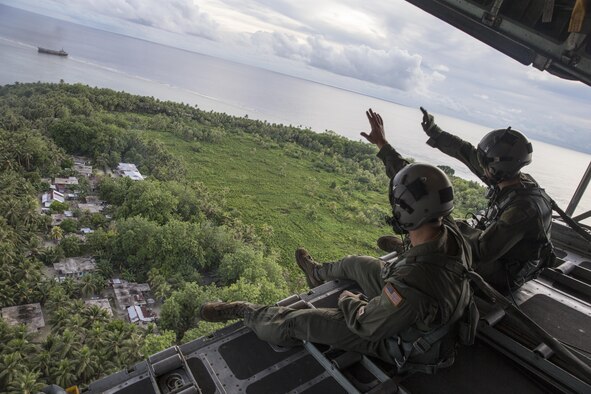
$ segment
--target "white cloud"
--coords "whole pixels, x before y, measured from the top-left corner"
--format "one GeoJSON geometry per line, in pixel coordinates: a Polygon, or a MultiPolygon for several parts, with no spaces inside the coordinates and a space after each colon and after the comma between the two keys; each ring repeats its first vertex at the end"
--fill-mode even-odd
{"type": "Polygon", "coordinates": [[[286,58],[300,60],[305,60],[309,59],[311,49],[306,42],[301,42],[295,35],[275,32],[270,33],[262,31],[258,31],[251,36],[251,42],[258,50],[268,54],[272,54],[286,58]]]}
{"type": "Polygon", "coordinates": [[[445,76],[437,71],[428,71],[423,68],[421,56],[395,47],[388,50],[371,48],[365,45],[343,45],[326,40],[318,36],[310,36],[307,41],[303,42],[293,35],[278,33],[271,33],[259,31],[252,35],[252,43],[261,51],[290,59],[301,60],[314,67],[341,75],[354,78],[389,87],[404,90],[412,90],[425,91],[432,83],[445,80],[445,76]]]}
{"type": "Polygon", "coordinates": [[[509,123],[533,134],[544,135],[560,131],[566,135],[579,135],[582,140],[591,140],[584,134],[589,127],[588,109],[591,104],[591,89],[579,83],[566,81],[516,62],[405,1],[308,0],[78,0],[74,2],[66,0],[0,0],[0,2],[41,12],[51,11],[51,15],[102,28],[171,45],[326,83],[408,105],[425,105],[433,111],[493,127],[509,123]],[[552,119],[543,118],[550,111],[557,112],[552,119]],[[162,34],[162,29],[178,34],[162,34]]]}
{"type": "Polygon", "coordinates": [[[189,34],[215,40],[218,36],[218,24],[206,13],[202,12],[192,0],[170,0],[165,2],[152,0],[81,0],[73,4],[68,0],[55,0],[54,2],[65,9],[82,9],[88,14],[95,14],[114,18],[177,33],[189,34]]]}
{"type": "Polygon", "coordinates": [[[445,65],[441,64],[438,65],[434,65],[436,66],[432,67],[433,69],[434,70],[444,72],[450,72],[450,68],[445,65]]]}

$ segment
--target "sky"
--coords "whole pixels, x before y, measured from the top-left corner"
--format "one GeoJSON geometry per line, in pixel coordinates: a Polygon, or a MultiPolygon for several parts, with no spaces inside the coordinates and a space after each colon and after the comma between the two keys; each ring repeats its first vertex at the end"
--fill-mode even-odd
{"type": "Polygon", "coordinates": [[[381,1],[377,0],[211,0],[0,0],[4,4],[89,26],[145,39],[320,82],[410,106],[422,105],[430,110],[495,128],[511,126],[534,138],[571,147],[591,153],[591,118],[588,114],[591,107],[591,87],[578,82],[566,81],[528,66],[524,66],[403,0],[381,1]]]}

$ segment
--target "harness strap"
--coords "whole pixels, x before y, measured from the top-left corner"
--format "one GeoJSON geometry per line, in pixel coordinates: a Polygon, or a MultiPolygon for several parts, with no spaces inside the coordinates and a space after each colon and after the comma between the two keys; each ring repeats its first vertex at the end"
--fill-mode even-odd
{"type": "Polygon", "coordinates": [[[454,364],[455,359],[453,354],[436,364],[423,364],[407,362],[404,367],[405,370],[412,370],[417,372],[421,372],[427,374],[435,374],[438,370],[442,368],[446,368],[454,364]]]}
{"type": "MultiPolygon", "coordinates": [[[[435,364],[424,364],[407,362],[411,356],[424,354],[445,337],[451,330],[453,325],[459,321],[471,299],[472,295],[469,279],[469,260],[465,263],[459,259],[455,259],[443,254],[431,254],[420,256],[410,256],[401,261],[398,265],[427,264],[446,270],[462,278],[462,289],[454,310],[449,319],[441,326],[426,333],[422,333],[413,341],[405,341],[398,337],[393,337],[389,342],[389,346],[399,371],[410,369],[427,373],[434,373],[438,369],[451,365],[454,361],[453,357],[448,357],[435,364]]],[[[462,249],[467,253],[468,245],[453,222],[453,226],[445,226],[460,241],[462,249]]]]}
{"type": "MultiPolygon", "coordinates": [[[[446,264],[446,262],[437,265],[443,267],[452,266],[455,270],[458,266],[462,268],[461,275],[465,278],[462,285],[462,291],[452,315],[445,324],[420,336],[412,342],[404,341],[399,337],[395,337],[395,343],[390,347],[393,353],[399,371],[406,365],[406,369],[420,366],[426,370],[430,369],[443,367],[445,360],[440,363],[431,365],[425,364],[407,364],[408,359],[413,355],[418,355],[423,354],[429,351],[433,345],[440,341],[443,337],[449,333],[452,327],[461,317],[465,308],[469,302],[471,294],[468,276],[468,269],[454,260],[448,260],[448,262],[454,262],[454,264],[446,264]]],[[[436,261],[430,259],[429,263],[436,261]]],[[[415,259],[417,262],[423,259],[415,259]]],[[[436,255],[431,256],[436,257],[436,255]]]]}
{"type": "Polygon", "coordinates": [[[423,353],[429,350],[432,345],[442,339],[450,330],[452,325],[460,319],[469,300],[470,295],[470,286],[468,280],[465,280],[462,288],[462,292],[455,309],[449,320],[442,326],[434,331],[432,331],[426,335],[417,339],[413,345],[418,352],[423,353]]]}

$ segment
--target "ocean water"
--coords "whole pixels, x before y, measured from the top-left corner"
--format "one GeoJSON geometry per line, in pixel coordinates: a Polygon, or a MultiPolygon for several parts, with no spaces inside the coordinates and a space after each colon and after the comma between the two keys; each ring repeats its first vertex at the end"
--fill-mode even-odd
{"type": "MultiPolygon", "coordinates": [[[[419,110],[337,88],[154,43],[65,22],[0,5],[0,85],[22,82],[58,82],[62,79],[69,83],[81,83],[195,105],[204,110],[210,110],[272,122],[307,127],[319,132],[330,130],[352,139],[361,139],[359,132],[369,130],[365,110],[371,107],[383,116],[389,141],[404,155],[420,161],[451,166],[459,176],[469,179],[476,179],[462,164],[425,145],[426,138],[420,126],[422,116],[419,110]],[[65,58],[37,53],[37,46],[58,49],[64,48],[71,55],[65,58]]],[[[534,161],[527,169],[560,205],[565,209],[591,159],[590,155],[532,140],[534,151],[534,161]]],[[[489,128],[450,117],[435,115],[440,127],[476,144],[489,128]]],[[[591,189],[583,198],[576,213],[591,209],[591,189]]]]}

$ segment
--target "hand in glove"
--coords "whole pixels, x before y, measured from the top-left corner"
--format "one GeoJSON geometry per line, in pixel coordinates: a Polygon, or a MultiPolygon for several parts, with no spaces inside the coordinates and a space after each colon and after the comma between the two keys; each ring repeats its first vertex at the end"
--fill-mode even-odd
{"type": "Polygon", "coordinates": [[[441,129],[435,124],[433,115],[429,114],[423,107],[420,107],[421,112],[422,111],[423,115],[423,119],[421,123],[422,127],[426,134],[430,137],[436,137],[441,131],[441,129]]]}

